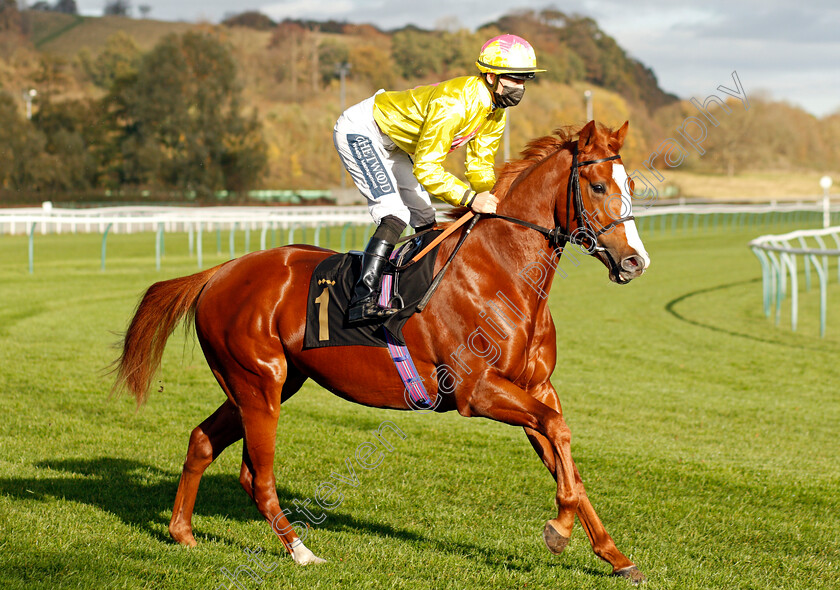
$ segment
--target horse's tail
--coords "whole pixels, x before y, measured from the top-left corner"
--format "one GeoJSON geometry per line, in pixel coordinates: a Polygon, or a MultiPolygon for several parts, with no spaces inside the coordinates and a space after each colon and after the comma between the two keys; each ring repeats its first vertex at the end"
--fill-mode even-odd
{"type": "Polygon", "coordinates": [[[138,406],[146,401],[151,380],[159,368],[166,342],[180,320],[186,315],[188,320],[185,326],[188,330],[194,319],[198,297],[207,282],[223,266],[220,265],[192,275],[155,283],[146,291],[138,305],[122,343],[122,351],[119,358],[113,363],[116,376],[112,394],[127,390],[136,398],[138,406]]]}

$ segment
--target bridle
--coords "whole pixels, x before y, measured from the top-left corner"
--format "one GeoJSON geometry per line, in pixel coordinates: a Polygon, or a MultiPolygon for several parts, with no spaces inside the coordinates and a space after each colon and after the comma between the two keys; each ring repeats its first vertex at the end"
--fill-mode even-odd
{"type": "Polygon", "coordinates": [[[497,214],[482,214],[481,217],[502,219],[534,230],[544,235],[553,248],[563,248],[567,242],[577,245],[585,250],[590,256],[600,252],[604,253],[617,280],[621,283],[620,268],[606,249],[598,244],[598,237],[616,226],[635,219],[632,215],[621,217],[598,229],[594,229],[592,216],[583,205],[580,187],[578,168],[618,159],[619,155],[580,162],[578,158],[577,144],[575,144],[572,153],[572,163],[567,188],[566,219],[566,231],[560,226],[551,229],[516,218],[497,214]],[[570,233],[566,233],[572,222],[572,210],[577,227],[570,233]]]}
{"type": "MultiPolygon", "coordinates": [[[[609,263],[611,271],[619,283],[630,282],[621,280],[619,267],[606,248],[598,245],[597,238],[602,234],[618,225],[634,219],[632,215],[619,218],[598,230],[594,230],[590,215],[583,206],[579,180],[578,168],[617,159],[619,155],[581,162],[578,161],[576,143],[572,152],[573,157],[567,189],[566,218],[566,228],[570,227],[572,207],[578,227],[571,233],[565,233],[560,225],[551,229],[514,217],[493,213],[473,214],[468,212],[405,264],[392,264],[397,271],[402,270],[414,264],[451,232],[464,223],[469,222],[448,259],[436,276],[417,307],[417,311],[422,311],[437,288],[455,255],[480,218],[492,218],[501,219],[539,232],[548,240],[551,247],[562,249],[568,241],[584,248],[590,256],[603,251],[609,263]],[[591,242],[589,246],[584,246],[584,239],[591,242]]],[[[403,241],[416,238],[420,234],[432,230],[428,229],[398,240],[403,241]]]]}
{"type": "Polygon", "coordinates": [[[572,232],[569,241],[583,247],[583,239],[590,239],[593,243],[585,249],[591,254],[602,251],[606,252],[605,248],[597,245],[597,238],[604,233],[616,226],[635,219],[632,215],[621,217],[602,227],[598,230],[594,230],[591,220],[591,214],[584,208],[580,189],[578,169],[583,166],[592,165],[608,161],[619,159],[619,155],[581,162],[578,162],[577,143],[573,150],[573,160],[568,183],[567,191],[566,228],[570,227],[572,198],[574,198],[574,206],[575,220],[578,227],[572,232]],[[577,233],[584,233],[584,238],[577,238],[577,233]]]}

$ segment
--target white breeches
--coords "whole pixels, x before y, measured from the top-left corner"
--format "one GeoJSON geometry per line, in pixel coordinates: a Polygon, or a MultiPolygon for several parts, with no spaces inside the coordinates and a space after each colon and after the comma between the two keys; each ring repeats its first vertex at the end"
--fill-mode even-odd
{"type": "Polygon", "coordinates": [[[430,202],[430,197],[414,176],[412,162],[408,154],[397,147],[391,139],[380,130],[373,116],[373,96],[346,110],[337,121],[334,130],[334,143],[344,166],[350,174],[361,193],[367,198],[370,212],[377,226],[383,217],[390,215],[396,216],[413,228],[435,222],[435,211],[430,202]]]}

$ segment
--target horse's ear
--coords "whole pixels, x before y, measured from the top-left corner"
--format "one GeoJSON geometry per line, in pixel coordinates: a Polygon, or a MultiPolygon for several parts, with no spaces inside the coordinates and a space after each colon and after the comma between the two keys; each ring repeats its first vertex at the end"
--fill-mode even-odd
{"type": "Polygon", "coordinates": [[[629,126],[629,121],[625,121],[625,123],[617,131],[613,133],[613,138],[617,141],[619,150],[624,143],[629,126]]]}
{"type": "Polygon", "coordinates": [[[583,152],[584,148],[593,141],[596,129],[596,124],[594,120],[590,120],[579,132],[578,147],[578,153],[583,152]]]}

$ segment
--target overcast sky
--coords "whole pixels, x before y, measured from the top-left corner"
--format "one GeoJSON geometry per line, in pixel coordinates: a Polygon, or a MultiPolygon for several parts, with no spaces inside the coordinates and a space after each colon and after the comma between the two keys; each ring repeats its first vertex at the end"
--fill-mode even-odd
{"type": "MultiPolygon", "coordinates": [[[[257,9],[277,20],[288,18],[336,19],[356,23],[370,22],[386,30],[410,24],[432,29],[439,22],[456,20],[471,30],[515,9],[551,6],[566,12],[589,15],[632,56],[654,70],[661,87],[683,98],[707,96],[721,84],[732,87],[731,71],[736,70],[748,96],[764,91],[774,99],[790,101],[819,116],[840,110],[840,3],[835,0],[709,0],[681,4],[670,0],[559,0],[540,3],[530,0],[143,0],[133,0],[135,5],[146,4],[152,7],[150,17],[166,20],[220,21],[228,14],[257,9]]],[[[76,0],[83,14],[100,14],[105,0],[76,0]]]]}

